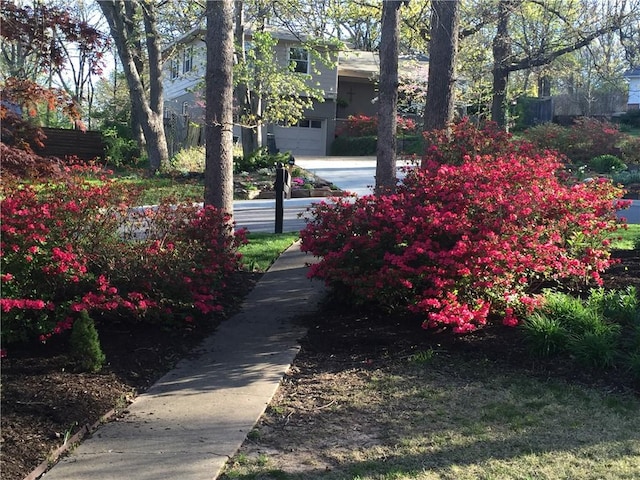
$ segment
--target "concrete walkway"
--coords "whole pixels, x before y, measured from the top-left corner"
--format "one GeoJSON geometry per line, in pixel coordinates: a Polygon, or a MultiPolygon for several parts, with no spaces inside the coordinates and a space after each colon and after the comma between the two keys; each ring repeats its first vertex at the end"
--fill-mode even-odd
{"type": "Polygon", "coordinates": [[[240,312],[220,325],[216,332],[195,351],[132,403],[124,417],[101,427],[69,455],[42,477],[47,480],[209,480],[217,478],[227,459],[235,453],[266,408],[299,349],[298,341],[305,333],[304,328],[292,322],[294,317],[315,311],[326,293],[322,284],[306,278],[306,264],[313,259],[300,252],[299,244],[295,244],[281,256],[261,279],[246,299],[240,312]]]}

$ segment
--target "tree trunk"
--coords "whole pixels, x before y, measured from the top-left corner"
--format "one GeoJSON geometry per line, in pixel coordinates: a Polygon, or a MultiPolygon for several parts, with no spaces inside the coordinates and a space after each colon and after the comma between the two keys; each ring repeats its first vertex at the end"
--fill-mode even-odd
{"type": "Polygon", "coordinates": [[[399,36],[399,10],[402,2],[394,0],[383,1],[380,50],[380,69],[379,92],[377,155],[375,193],[380,194],[393,191],[396,185],[397,107],[398,72],[399,36]]]}
{"type": "Polygon", "coordinates": [[[509,34],[509,17],[511,13],[513,5],[513,0],[500,0],[498,8],[498,21],[496,34],[493,41],[493,55],[494,59],[493,74],[493,82],[492,111],[491,109],[492,120],[502,127],[506,127],[507,123],[507,91],[509,75],[509,64],[511,53],[511,40],[509,34]]]}
{"type": "MultiPolygon", "coordinates": [[[[140,76],[140,80],[144,88],[145,84],[144,79],[144,63],[142,59],[142,47],[139,36],[136,29],[136,24],[129,19],[135,19],[138,15],[136,2],[124,2],[124,15],[127,20],[124,24],[127,37],[132,48],[130,48],[133,61],[140,76]]],[[[132,108],[131,111],[130,121],[133,137],[136,141],[140,152],[146,152],[147,146],[142,124],[142,112],[132,108]]],[[[136,104],[133,96],[136,93],[129,87],[129,94],[131,105],[136,104]]]]}
{"type": "MultiPolygon", "coordinates": [[[[246,62],[245,47],[244,4],[242,0],[235,0],[235,42],[238,50],[237,55],[241,58],[241,62],[246,62]]],[[[247,157],[259,147],[256,127],[241,125],[241,140],[243,156],[247,157]]],[[[236,96],[236,102],[239,108],[239,117],[242,118],[251,112],[251,93],[245,83],[241,83],[236,86],[235,92],[236,96]]]]}
{"type": "Polygon", "coordinates": [[[431,37],[429,47],[429,62],[428,85],[424,117],[424,130],[446,129],[454,118],[454,104],[455,96],[454,87],[456,79],[456,64],[458,48],[460,5],[459,0],[433,0],[431,18],[431,37]]]}
{"type": "Polygon", "coordinates": [[[233,213],[233,59],[234,52],[233,37],[233,0],[208,0],[206,10],[207,22],[206,111],[205,117],[206,155],[205,182],[205,205],[211,205],[231,214],[233,213]]]}
{"type": "Polygon", "coordinates": [[[151,2],[137,3],[131,2],[125,7],[126,2],[122,0],[99,0],[98,2],[107,20],[129,85],[132,108],[138,115],[146,143],[146,148],[149,159],[150,172],[167,169],[169,163],[168,149],[163,124],[163,98],[160,43],[157,30],[154,6],[151,2]],[[142,11],[145,31],[141,35],[145,36],[150,76],[154,78],[150,82],[150,91],[148,96],[142,81],[142,72],[139,68],[140,62],[135,59],[141,58],[141,52],[132,50],[136,43],[136,39],[130,36],[136,30],[132,25],[132,19],[127,16],[126,9],[130,10],[135,5],[142,6],[142,11]]]}

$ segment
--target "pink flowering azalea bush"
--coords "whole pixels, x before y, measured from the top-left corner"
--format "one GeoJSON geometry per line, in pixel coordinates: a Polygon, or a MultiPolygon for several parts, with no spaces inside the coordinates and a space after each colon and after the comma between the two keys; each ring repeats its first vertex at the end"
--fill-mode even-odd
{"type": "Polygon", "coordinates": [[[71,328],[81,311],[88,310],[96,321],[143,321],[150,322],[183,321],[197,314],[202,317],[222,309],[220,297],[229,274],[240,267],[237,246],[245,240],[242,232],[234,237],[228,216],[210,207],[203,209],[190,204],[177,206],[167,203],[153,209],[130,210],[129,205],[134,204],[139,193],[105,179],[89,182],[86,176],[87,168],[74,167],[64,179],[45,183],[24,183],[2,180],[1,227],[2,239],[0,250],[2,296],[0,300],[2,339],[3,345],[38,338],[42,341],[71,328]]]}
{"type": "Polygon", "coordinates": [[[572,163],[587,164],[592,158],[602,155],[621,155],[618,147],[622,142],[624,137],[617,126],[609,122],[587,117],[580,117],[569,127],[564,127],[559,125],[548,123],[532,127],[523,133],[526,138],[540,148],[550,149],[565,155],[572,163]]]}
{"type": "Polygon", "coordinates": [[[426,135],[429,147],[420,169],[410,170],[394,194],[362,197],[355,200],[339,199],[312,207],[313,216],[302,233],[302,249],[322,259],[310,268],[310,276],[322,279],[330,286],[360,302],[375,303],[387,308],[399,308],[421,315],[424,327],[449,327],[457,333],[469,332],[494,319],[513,326],[539,303],[535,289],[550,282],[601,282],[599,274],[611,264],[606,237],[620,226],[615,214],[622,191],[604,179],[588,183],[572,183],[563,175],[558,157],[553,154],[537,152],[530,143],[512,143],[507,135],[490,126],[480,131],[465,122],[453,128],[450,142],[442,131],[426,135]]]}

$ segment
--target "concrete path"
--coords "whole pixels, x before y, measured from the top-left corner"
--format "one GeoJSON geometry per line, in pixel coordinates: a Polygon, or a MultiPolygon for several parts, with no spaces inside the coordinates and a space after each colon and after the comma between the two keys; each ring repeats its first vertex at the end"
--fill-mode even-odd
{"type": "Polygon", "coordinates": [[[305,333],[304,328],[292,322],[294,317],[315,311],[325,292],[322,283],[306,279],[307,263],[313,259],[300,252],[296,243],[282,255],[262,278],[246,299],[240,312],[222,323],[215,333],[190,355],[131,404],[125,417],[101,427],[68,456],[42,477],[47,480],[209,480],[217,478],[227,459],[235,453],[266,408],[299,349],[298,341],[305,333]]]}

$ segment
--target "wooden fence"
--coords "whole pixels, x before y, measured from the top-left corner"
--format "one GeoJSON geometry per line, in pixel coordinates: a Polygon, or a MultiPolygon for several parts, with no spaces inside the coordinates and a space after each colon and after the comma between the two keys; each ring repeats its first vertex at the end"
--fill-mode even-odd
{"type": "Polygon", "coordinates": [[[62,158],[69,156],[76,156],[81,159],[86,160],[91,160],[97,158],[104,159],[104,145],[100,131],[86,131],[66,129],[46,128],[42,129],[47,138],[44,141],[45,147],[40,149],[36,149],[37,153],[43,156],[54,156],[62,158]]]}

